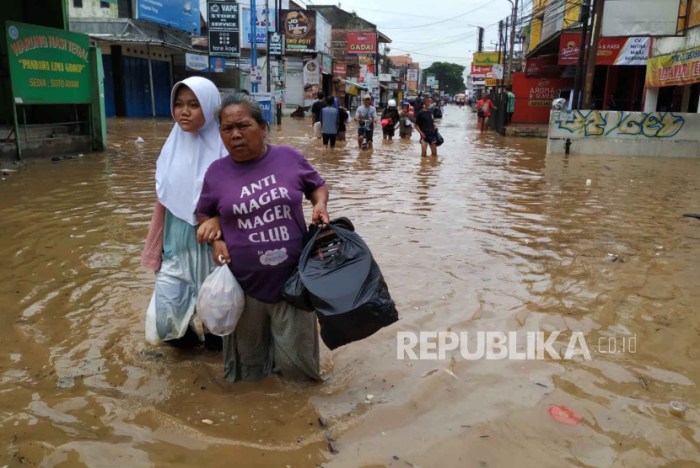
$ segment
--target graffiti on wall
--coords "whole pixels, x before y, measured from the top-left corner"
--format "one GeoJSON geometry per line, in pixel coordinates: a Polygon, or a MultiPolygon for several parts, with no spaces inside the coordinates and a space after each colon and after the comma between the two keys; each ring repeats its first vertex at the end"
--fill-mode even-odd
{"type": "Polygon", "coordinates": [[[614,111],[577,110],[569,112],[561,112],[558,122],[558,127],[578,136],[587,137],[632,137],[636,136],[650,138],[670,138],[678,134],[685,125],[685,120],[683,116],[669,112],[636,112],[614,111]]]}

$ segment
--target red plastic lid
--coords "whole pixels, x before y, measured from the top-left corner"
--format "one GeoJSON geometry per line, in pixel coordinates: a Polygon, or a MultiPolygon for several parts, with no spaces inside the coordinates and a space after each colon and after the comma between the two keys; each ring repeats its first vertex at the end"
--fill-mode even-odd
{"type": "Polygon", "coordinates": [[[581,421],[581,417],[573,411],[567,407],[562,405],[554,405],[549,407],[548,411],[551,417],[558,422],[563,424],[572,425],[578,425],[581,421]]]}

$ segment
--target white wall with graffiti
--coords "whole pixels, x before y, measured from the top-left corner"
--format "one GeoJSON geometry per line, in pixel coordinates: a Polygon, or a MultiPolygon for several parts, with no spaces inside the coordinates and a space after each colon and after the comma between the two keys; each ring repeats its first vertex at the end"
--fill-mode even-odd
{"type": "Polygon", "coordinates": [[[700,114],[661,112],[638,112],[616,111],[578,110],[574,111],[552,111],[550,119],[547,154],[590,154],[636,156],[700,157],[700,114]]]}

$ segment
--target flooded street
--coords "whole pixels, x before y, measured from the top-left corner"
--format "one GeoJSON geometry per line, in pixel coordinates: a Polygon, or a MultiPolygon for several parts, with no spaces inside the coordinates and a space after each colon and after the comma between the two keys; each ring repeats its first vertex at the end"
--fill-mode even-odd
{"type": "Polygon", "coordinates": [[[0,182],[1,267],[0,300],[0,465],[77,466],[343,466],[639,466],[700,464],[700,265],[700,221],[681,215],[700,212],[700,160],[678,159],[544,156],[546,141],[478,134],[473,114],[450,105],[438,127],[446,140],[437,158],[420,158],[419,141],[376,142],[373,152],[358,152],[354,124],[348,130],[349,141],[332,152],[323,151],[311,134],[310,122],[285,118],[282,130],[273,127],[272,142],[298,146],[329,183],[329,215],[349,217],[372,250],[399,310],[400,321],[369,338],[331,352],[322,347],[323,385],[291,383],[274,377],[255,383],[226,384],[220,355],[202,350],[183,351],[145,343],[143,321],[155,278],[138,265],[155,197],[154,164],[172,124],[169,120],[109,120],[109,152],[55,162],[34,159],[0,182]],[[455,350],[444,360],[397,360],[397,331],[509,332],[560,331],[559,344],[566,344],[572,332],[582,331],[592,360],[466,360],[455,350]],[[578,425],[561,425],[547,413],[551,405],[566,405],[582,418],[578,425]],[[683,418],[668,413],[670,400],[682,401],[689,407],[683,418]]]}

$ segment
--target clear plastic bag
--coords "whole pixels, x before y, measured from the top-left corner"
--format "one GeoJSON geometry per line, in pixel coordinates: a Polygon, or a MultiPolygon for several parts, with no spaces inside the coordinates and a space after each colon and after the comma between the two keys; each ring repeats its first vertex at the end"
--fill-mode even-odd
{"type": "Polygon", "coordinates": [[[225,336],[233,333],[244,308],[245,298],[244,292],[234,277],[227,264],[216,268],[204,281],[198,293],[196,308],[197,314],[207,329],[212,333],[219,336],[225,336]]]}

